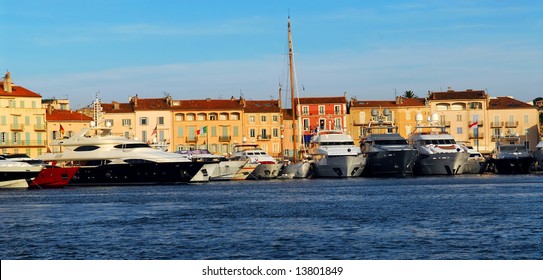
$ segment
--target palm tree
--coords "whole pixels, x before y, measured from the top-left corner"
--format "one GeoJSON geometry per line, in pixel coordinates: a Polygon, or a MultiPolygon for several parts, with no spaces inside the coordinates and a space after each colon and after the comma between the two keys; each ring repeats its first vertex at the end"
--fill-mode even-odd
{"type": "Polygon", "coordinates": [[[417,98],[419,97],[415,94],[414,93],[412,90],[407,90],[409,91],[405,91],[403,97],[406,98],[417,98]]]}

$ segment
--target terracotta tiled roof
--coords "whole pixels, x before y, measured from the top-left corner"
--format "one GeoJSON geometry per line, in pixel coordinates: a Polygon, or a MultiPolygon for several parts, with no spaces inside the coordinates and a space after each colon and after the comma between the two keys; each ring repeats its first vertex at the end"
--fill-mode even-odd
{"type": "Polygon", "coordinates": [[[132,103],[120,103],[114,102],[112,103],[107,104],[105,103],[101,103],[102,108],[105,113],[130,113],[134,112],[134,107],[132,103]]]}
{"type": "Polygon", "coordinates": [[[537,107],[534,106],[526,103],[509,97],[496,97],[498,98],[494,98],[490,99],[490,103],[488,109],[492,110],[493,109],[518,109],[527,108],[532,109],[537,107]]]}
{"type": "Polygon", "coordinates": [[[80,121],[89,122],[93,120],[94,119],[78,112],[76,112],[69,110],[53,110],[50,112],[46,112],[46,120],[49,121],[80,121]]]}
{"type": "Polygon", "coordinates": [[[0,82],[0,96],[6,96],[25,97],[40,97],[42,96],[29,90],[23,87],[19,86],[12,85],[12,92],[10,93],[4,91],[4,82],[0,82]]]}
{"type": "Polygon", "coordinates": [[[203,100],[184,100],[174,101],[174,105],[172,108],[176,110],[200,110],[204,111],[209,110],[243,110],[243,102],[238,99],[205,99],[203,100]]]}
{"type": "Polygon", "coordinates": [[[342,97],[307,97],[303,98],[295,99],[295,104],[343,104],[347,103],[347,100],[345,96],[340,96],[342,97]]]}
{"type": "Polygon", "coordinates": [[[289,109],[282,109],[281,111],[283,115],[283,119],[286,120],[292,120],[292,112],[291,108],[287,108],[289,109]]]}
{"type": "Polygon", "coordinates": [[[137,110],[163,110],[172,108],[169,105],[166,98],[138,98],[134,108],[137,110]]]}
{"type": "Polygon", "coordinates": [[[276,112],[278,113],[280,112],[280,108],[278,106],[278,100],[247,100],[246,102],[246,106],[244,111],[248,113],[272,113],[276,112]]]}
{"type": "Polygon", "coordinates": [[[446,92],[431,92],[428,98],[428,99],[437,100],[461,99],[486,99],[486,94],[484,90],[474,90],[458,91],[450,90],[446,92]]]}
{"type": "Polygon", "coordinates": [[[351,107],[375,108],[378,107],[384,108],[401,107],[418,107],[425,106],[425,98],[403,98],[400,104],[392,100],[388,101],[373,100],[365,101],[354,101],[351,103],[351,107]]]}

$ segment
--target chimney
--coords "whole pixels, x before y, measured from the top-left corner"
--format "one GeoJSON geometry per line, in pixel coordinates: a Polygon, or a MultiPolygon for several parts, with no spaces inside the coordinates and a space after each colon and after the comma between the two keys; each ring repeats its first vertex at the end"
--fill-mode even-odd
{"type": "Polygon", "coordinates": [[[12,84],[10,72],[9,71],[5,74],[4,79],[3,86],[3,90],[8,93],[12,93],[12,84]]]}
{"type": "Polygon", "coordinates": [[[118,102],[114,101],[112,103],[114,111],[115,110],[119,110],[120,108],[120,106],[118,102]]]}
{"type": "Polygon", "coordinates": [[[47,107],[47,114],[51,115],[52,113],[53,106],[50,104],[48,104],[47,107]]]}

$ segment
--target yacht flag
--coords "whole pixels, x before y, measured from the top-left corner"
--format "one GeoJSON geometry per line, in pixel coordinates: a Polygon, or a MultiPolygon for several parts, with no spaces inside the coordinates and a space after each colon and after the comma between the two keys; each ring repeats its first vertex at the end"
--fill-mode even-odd
{"type": "Polygon", "coordinates": [[[63,136],[65,132],[65,131],[62,125],[60,123],[60,128],[59,129],[61,136],[63,136]]]}
{"type": "Polygon", "coordinates": [[[469,125],[470,130],[472,127],[473,129],[473,127],[478,125],[478,121],[475,121],[475,122],[469,125]]]}
{"type": "Polygon", "coordinates": [[[151,135],[152,136],[157,134],[157,125],[155,125],[155,127],[151,135]]]}

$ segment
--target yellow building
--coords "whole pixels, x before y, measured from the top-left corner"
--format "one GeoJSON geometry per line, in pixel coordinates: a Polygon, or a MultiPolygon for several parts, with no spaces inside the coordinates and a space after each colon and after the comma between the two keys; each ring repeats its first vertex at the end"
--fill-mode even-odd
{"type": "Polygon", "coordinates": [[[243,115],[243,138],[247,140],[247,142],[259,144],[262,149],[270,155],[274,157],[281,157],[283,152],[281,146],[282,140],[281,135],[281,115],[280,100],[246,100],[243,115]]]}
{"type": "Polygon", "coordinates": [[[536,146],[540,138],[539,131],[539,113],[537,107],[510,97],[498,97],[490,99],[488,110],[488,118],[490,124],[485,132],[488,136],[485,140],[489,139],[494,144],[503,137],[518,137],[521,144],[524,144],[528,149],[532,151],[536,150],[536,146]]]}
{"type": "Polygon", "coordinates": [[[80,130],[84,128],[89,127],[91,122],[94,119],[79,112],[75,112],[70,110],[63,110],[53,109],[53,106],[49,106],[46,112],[47,128],[48,150],[55,152],[59,152],[60,147],[56,146],[50,146],[51,142],[57,140],[70,137],[80,130]]]}
{"type": "Polygon", "coordinates": [[[40,95],[20,86],[16,86],[12,82],[10,73],[8,71],[5,75],[0,88],[0,143],[1,153],[21,153],[26,154],[31,157],[35,157],[46,152],[46,142],[47,138],[46,131],[46,124],[45,109],[42,108],[40,95]]]}
{"type": "Polygon", "coordinates": [[[246,102],[243,98],[237,99],[233,97],[230,99],[217,99],[189,100],[173,100],[172,105],[172,145],[175,150],[204,149],[208,149],[211,153],[226,155],[232,152],[232,148],[234,144],[242,142],[243,136],[243,123],[242,119],[243,111],[246,102]]]}
{"type": "Polygon", "coordinates": [[[350,121],[348,127],[355,142],[355,143],[359,143],[363,134],[363,129],[368,126],[371,121],[377,121],[376,117],[372,116],[372,110],[377,110],[381,116],[386,108],[390,111],[390,115],[385,117],[385,121],[392,121],[398,128],[398,133],[402,136],[406,138],[414,131],[416,124],[415,118],[417,114],[421,114],[424,116],[430,116],[430,109],[424,98],[408,98],[398,97],[394,100],[387,101],[385,100],[377,100],[359,101],[355,98],[351,98],[350,105],[350,121]]]}

